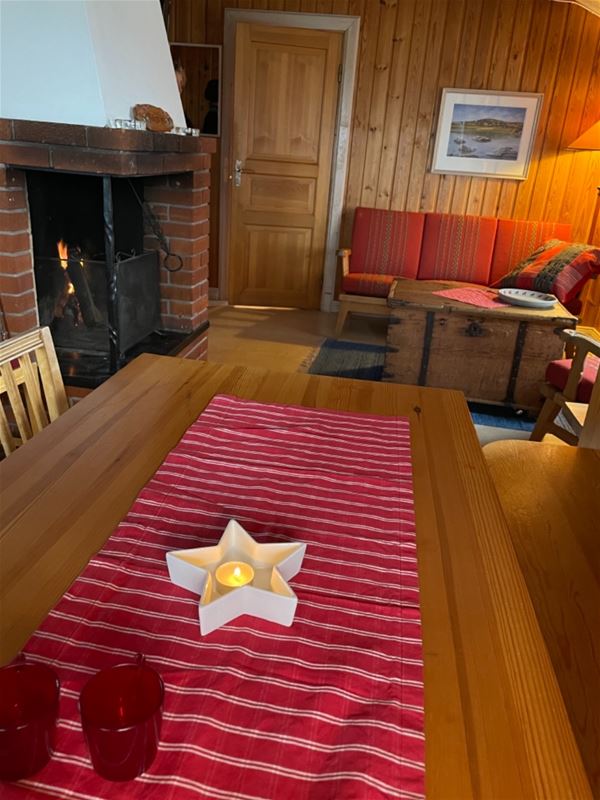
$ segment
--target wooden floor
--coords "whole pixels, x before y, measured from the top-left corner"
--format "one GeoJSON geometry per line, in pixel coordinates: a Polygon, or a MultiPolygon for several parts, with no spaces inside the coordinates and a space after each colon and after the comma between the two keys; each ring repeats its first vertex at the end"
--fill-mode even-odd
{"type": "MultiPolygon", "coordinates": [[[[209,309],[208,359],[213,362],[279,370],[288,372],[305,371],[325,338],[333,336],[337,314],[310,310],[235,306],[214,306],[209,309]]],[[[353,315],[345,325],[343,339],[384,345],[386,340],[386,323],[380,319],[353,315]]]]}
{"type": "MultiPolygon", "coordinates": [[[[214,305],[209,310],[208,359],[213,362],[279,370],[289,372],[306,371],[324,339],[333,336],[337,314],[310,310],[240,306],[214,305]]],[[[386,345],[387,321],[373,317],[350,315],[344,327],[343,340],[357,341],[372,344],[386,345]]],[[[600,331],[590,328],[580,327],[581,332],[600,339],[600,331]]]]}
{"type": "MultiPolygon", "coordinates": [[[[334,334],[337,313],[328,313],[311,310],[219,305],[209,307],[208,359],[213,362],[246,366],[253,368],[265,368],[288,372],[306,372],[324,340],[334,334]]],[[[342,339],[348,341],[356,341],[370,344],[385,345],[387,333],[387,322],[381,318],[350,315],[345,324],[342,339]]],[[[67,393],[71,400],[78,399],[90,391],[67,386],[67,393]]],[[[578,328],[583,332],[600,340],[600,331],[589,328],[578,328]]]]}
{"type": "MultiPolygon", "coordinates": [[[[218,305],[209,306],[208,361],[289,372],[306,372],[324,340],[334,335],[337,313],[328,313],[312,310],[260,307],[218,305]]],[[[384,319],[350,314],[344,326],[342,340],[385,345],[387,336],[387,324],[384,319]]],[[[90,391],[68,387],[67,392],[70,399],[78,399],[90,391]]],[[[579,328],[582,332],[600,339],[600,332],[591,328],[579,328]]]]}

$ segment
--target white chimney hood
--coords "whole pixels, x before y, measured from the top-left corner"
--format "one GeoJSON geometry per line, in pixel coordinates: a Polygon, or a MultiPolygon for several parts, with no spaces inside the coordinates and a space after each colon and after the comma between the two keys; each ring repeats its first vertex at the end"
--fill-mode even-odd
{"type": "Polygon", "coordinates": [[[185,119],[176,81],[159,0],[0,0],[0,117],[97,126],[106,126],[111,119],[130,118],[132,105],[146,103],[161,107],[171,115],[175,126],[185,126],[185,119]]]}

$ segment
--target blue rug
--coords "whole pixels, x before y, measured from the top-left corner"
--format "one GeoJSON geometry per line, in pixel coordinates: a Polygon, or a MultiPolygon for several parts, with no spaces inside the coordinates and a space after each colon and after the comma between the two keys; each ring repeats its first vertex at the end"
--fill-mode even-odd
{"type": "MultiPolygon", "coordinates": [[[[382,346],[330,339],[326,339],[308,370],[310,374],[378,381],[382,379],[386,347],[382,346]]],[[[525,414],[505,407],[469,402],[469,407],[474,424],[529,431],[533,429],[535,423],[529,420],[525,414]]]]}
{"type": "Polygon", "coordinates": [[[501,406],[496,406],[482,403],[468,402],[469,407],[474,424],[506,428],[517,430],[532,431],[534,427],[535,423],[529,419],[526,413],[501,406]]]}

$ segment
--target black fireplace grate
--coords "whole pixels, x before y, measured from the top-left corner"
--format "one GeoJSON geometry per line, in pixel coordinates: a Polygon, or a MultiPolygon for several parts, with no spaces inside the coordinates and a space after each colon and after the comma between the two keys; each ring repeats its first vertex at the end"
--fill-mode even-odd
{"type": "Polygon", "coordinates": [[[79,370],[87,371],[86,362],[104,364],[107,357],[111,374],[126,363],[128,352],[160,328],[160,287],[159,260],[157,252],[144,252],[143,180],[29,170],[27,176],[33,239],[34,265],[40,324],[50,326],[60,362],[68,356],[69,364],[77,363],[79,370]]]}
{"type": "MultiPolygon", "coordinates": [[[[109,303],[110,297],[106,262],[71,255],[67,258],[35,258],[34,265],[40,324],[50,326],[56,348],[69,351],[78,350],[84,355],[105,355],[111,353],[111,327],[109,323],[109,303]]],[[[117,329],[116,347],[120,358],[133,346],[160,327],[159,267],[157,254],[152,252],[117,261],[115,265],[116,291],[114,301],[116,308],[117,329]]]]}

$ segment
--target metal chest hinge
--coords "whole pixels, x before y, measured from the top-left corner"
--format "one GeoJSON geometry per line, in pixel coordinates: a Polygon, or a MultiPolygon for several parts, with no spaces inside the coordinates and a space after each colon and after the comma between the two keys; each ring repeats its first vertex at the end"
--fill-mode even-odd
{"type": "Polygon", "coordinates": [[[515,390],[524,348],[528,325],[527,321],[520,321],[518,327],[513,357],[506,395],[503,402],[510,405],[514,403],[514,394],[515,390]]]}
{"type": "Polygon", "coordinates": [[[423,386],[427,385],[427,376],[431,344],[433,333],[435,318],[435,311],[428,311],[426,314],[426,321],[423,342],[422,355],[419,375],[418,380],[418,385],[423,386]]]}

